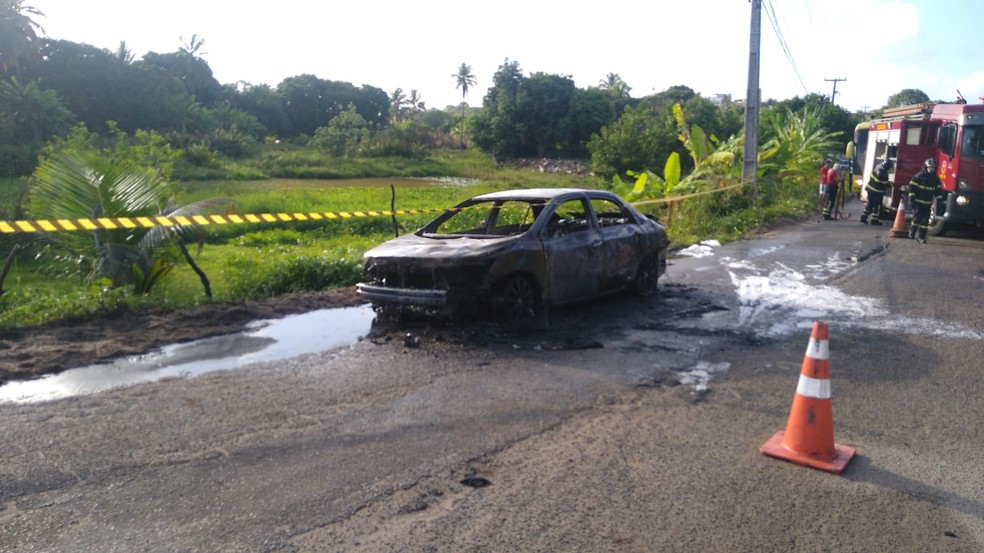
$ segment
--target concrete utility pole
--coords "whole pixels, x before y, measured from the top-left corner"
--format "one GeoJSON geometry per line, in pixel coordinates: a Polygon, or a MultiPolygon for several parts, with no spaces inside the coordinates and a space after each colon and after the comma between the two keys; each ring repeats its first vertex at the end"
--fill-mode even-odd
{"type": "Polygon", "coordinates": [[[837,83],[842,81],[846,81],[846,78],[836,78],[832,79],[824,79],[828,82],[833,82],[833,89],[831,97],[831,102],[835,104],[835,99],[837,92],[837,83]]]}
{"type": "Polygon", "coordinates": [[[761,14],[761,0],[750,0],[752,9],[751,17],[748,81],[745,103],[745,133],[743,175],[743,183],[751,189],[753,206],[756,202],[758,141],[760,98],[759,76],[760,70],[761,14]]]}

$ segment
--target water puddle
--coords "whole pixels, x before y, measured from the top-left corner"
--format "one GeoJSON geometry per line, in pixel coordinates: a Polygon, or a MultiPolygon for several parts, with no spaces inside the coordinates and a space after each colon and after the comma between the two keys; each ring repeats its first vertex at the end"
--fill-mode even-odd
{"type": "Polygon", "coordinates": [[[0,403],[34,403],[93,393],[119,387],[176,377],[191,377],[210,372],[235,369],[254,362],[275,361],[355,343],[359,338],[368,334],[375,314],[369,305],[357,307],[319,310],[276,319],[256,321],[242,332],[171,345],[143,355],[120,358],[113,362],[78,368],[35,380],[10,382],[0,387],[0,403]]]}

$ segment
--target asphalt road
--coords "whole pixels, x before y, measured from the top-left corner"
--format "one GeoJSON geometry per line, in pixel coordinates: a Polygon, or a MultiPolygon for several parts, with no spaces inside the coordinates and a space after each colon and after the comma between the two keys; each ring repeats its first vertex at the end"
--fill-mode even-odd
{"type": "Polygon", "coordinates": [[[657,298],[617,297],[553,312],[550,330],[516,333],[494,327],[385,329],[353,346],[189,379],[173,379],[42,404],[0,405],[0,551],[580,551],[917,551],[974,552],[984,550],[984,480],[981,476],[984,346],[984,237],[977,231],[962,232],[924,244],[888,237],[890,222],[879,228],[858,225],[856,203],[852,219],[804,222],[742,243],[693,249],[672,261],[657,298]],[[857,448],[857,455],[840,476],[762,456],[757,448],[785,426],[813,321],[829,323],[835,442],[857,448]],[[408,330],[419,339],[419,347],[406,347],[403,337],[408,330]]]}

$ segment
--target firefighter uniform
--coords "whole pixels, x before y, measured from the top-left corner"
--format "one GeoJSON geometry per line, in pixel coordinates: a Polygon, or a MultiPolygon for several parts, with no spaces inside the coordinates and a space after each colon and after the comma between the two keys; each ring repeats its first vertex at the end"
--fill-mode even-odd
{"type": "Polygon", "coordinates": [[[889,172],[893,166],[893,161],[886,159],[877,165],[872,172],[868,182],[865,187],[867,196],[867,205],[861,216],[860,222],[867,225],[869,216],[872,216],[871,225],[881,225],[879,218],[883,197],[889,183],[889,172]]]}
{"type": "Polygon", "coordinates": [[[928,230],[932,205],[942,194],[942,184],[936,172],[936,160],[931,158],[926,160],[922,169],[913,176],[908,186],[908,194],[909,204],[914,211],[912,224],[909,230],[909,238],[917,238],[919,242],[925,243],[928,230]]]}

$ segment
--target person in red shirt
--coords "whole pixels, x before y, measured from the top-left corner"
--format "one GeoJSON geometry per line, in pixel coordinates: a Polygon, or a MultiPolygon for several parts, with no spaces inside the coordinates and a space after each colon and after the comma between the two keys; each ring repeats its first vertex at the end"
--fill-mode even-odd
{"type": "Polygon", "coordinates": [[[834,162],[829,160],[830,159],[825,159],[820,167],[820,185],[823,185],[824,181],[827,177],[827,173],[830,172],[830,166],[834,164],[834,162]]]}
{"type": "Polygon", "coordinates": [[[820,178],[819,182],[820,184],[820,195],[823,195],[824,191],[824,186],[827,174],[831,167],[833,162],[829,159],[826,159],[820,168],[819,173],[820,178]]]}
{"type": "Polygon", "coordinates": [[[826,173],[823,185],[824,188],[825,202],[823,206],[823,219],[832,221],[838,195],[838,189],[844,178],[841,164],[837,163],[832,165],[826,173]]]}

